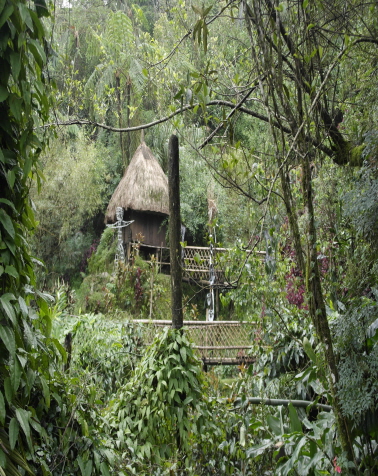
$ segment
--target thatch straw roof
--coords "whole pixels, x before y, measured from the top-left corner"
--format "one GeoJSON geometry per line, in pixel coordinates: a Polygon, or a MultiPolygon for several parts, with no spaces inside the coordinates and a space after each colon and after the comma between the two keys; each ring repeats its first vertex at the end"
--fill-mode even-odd
{"type": "Polygon", "coordinates": [[[131,209],[139,211],[147,211],[160,213],[169,215],[168,186],[168,180],[161,167],[149,148],[143,141],[136,151],[123,177],[112,196],[107,209],[105,217],[106,222],[116,222],[116,207],[122,207],[125,209],[131,209]]]}

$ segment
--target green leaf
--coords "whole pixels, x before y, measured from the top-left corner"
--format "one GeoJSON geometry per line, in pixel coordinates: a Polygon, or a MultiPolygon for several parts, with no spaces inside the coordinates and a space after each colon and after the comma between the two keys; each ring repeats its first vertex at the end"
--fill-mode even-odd
{"type": "MultiPolygon", "coordinates": [[[[0,199],[0,203],[3,203],[7,205],[17,214],[17,211],[13,203],[7,199],[1,198],[0,199]]],[[[1,85],[0,88],[1,90],[1,85]]]]}
{"type": "Polygon", "coordinates": [[[296,410],[292,403],[289,403],[288,407],[289,411],[290,421],[290,427],[292,432],[302,432],[302,426],[300,421],[296,410]]]}
{"type": "Polygon", "coordinates": [[[30,437],[30,433],[29,416],[29,412],[23,409],[17,407],[16,412],[16,416],[19,423],[24,433],[28,440],[30,437]]]}
{"type": "Polygon", "coordinates": [[[5,269],[5,273],[17,279],[19,278],[19,275],[17,271],[14,267],[15,266],[7,265],[5,269]]]}
{"type": "Polygon", "coordinates": [[[304,0],[302,4],[304,11],[307,7],[309,2],[309,0],[304,0]]]}
{"type": "Polygon", "coordinates": [[[5,467],[7,458],[6,457],[6,453],[0,447],[0,476],[6,476],[6,474],[2,468],[4,468],[5,467]]]}
{"type": "Polygon", "coordinates": [[[21,365],[18,359],[14,358],[13,362],[13,366],[11,366],[11,373],[10,373],[12,388],[15,395],[19,387],[21,379],[22,369],[21,365]]]}
{"type": "Polygon", "coordinates": [[[253,446],[245,451],[248,458],[254,458],[264,453],[267,449],[271,447],[273,443],[273,441],[269,439],[265,439],[260,444],[253,446]]]}
{"type": "Polygon", "coordinates": [[[6,400],[7,400],[9,404],[13,404],[13,393],[10,378],[8,377],[6,377],[4,381],[4,389],[6,400]]]}
{"type": "Polygon", "coordinates": [[[32,31],[34,30],[33,27],[33,23],[30,15],[30,11],[27,5],[26,5],[21,2],[20,1],[18,6],[20,15],[20,16],[23,22],[25,22],[29,29],[32,31]]]}
{"type": "Polygon", "coordinates": [[[7,293],[2,296],[0,296],[0,303],[3,309],[11,322],[15,325],[17,324],[16,316],[14,308],[10,301],[15,300],[15,299],[14,295],[10,293],[7,293]]]}
{"type": "Polygon", "coordinates": [[[268,425],[274,435],[278,436],[282,434],[283,433],[282,431],[280,419],[271,415],[268,415],[267,420],[268,425]]]}
{"type": "Polygon", "coordinates": [[[0,209],[0,222],[9,235],[13,238],[15,237],[15,232],[13,224],[11,219],[7,213],[2,209],[0,209]]]}
{"type": "Polygon", "coordinates": [[[45,0],[34,0],[34,2],[37,14],[39,18],[42,17],[47,17],[50,15],[45,0]]]}
{"type": "Polygon", "coordinates": [[[4,397],[1,391],[0,392],[0,424],[3,425],[4,425],[6,415],[5,402],[4,397]]]}
{"type": "Polygon", "coordinates": [[[306,336],[303,340],[303,347],[305,352],[310,359],[311,359],[316,365],[317,361],[316,355],[312,348],[311,344],[307,338],[306,336]]]}
{"type": "Polygon", "coordinates": [[[14,331],[8,326],[4,325],[0,325],[0,338],[7,349],[11,356],[15,356],[16,347],[14,331]]]}
{"type": "Polygon", "coordinates": [[[12,94],[9,101],[10,109],[10,110],[16,121],[21,122],[22,118],[22,99],[14,94],[12,94]]]}
{"type": "Polygon", "coordinates": [[[7,3],[7,4],[0,14],[0,29],[8,19],[13,12],[14,8],[12,4],[7,3]]]}
{"type": "Polygon", "coordinates": [[[11,65],[12,75],[15,81],[17,81],[20,72],[21,66],[21,57],[19,53],[14,52],[10,54],[10,61],[11,65]]]}
{"type": "Polygon", "coordinates": [[[39,41],[34,40],[30,40],[29,43],[29,48],[35,60],[40,67],[42,69],[46,61],[46,56],[41,45],[39,41]]]}
{"type": "Polygon", "coordinates": [[[9,186],[12,190],[15,182],[16,175],[14,169],[7,171],[7,181],[9,185],[9,186]]]}
{"type": "Polygon", "coordinates": [[[20,296],[19,295],[18,300],[19,304],[23,317],[27,317],[28,315],[28,308],[24,299],[20,296]]]}
{"type": "Polygon", "coordinates": [[[180,353],[182,358],[184,361],[185,363],[187,359],[186,349],[185,347],[181,347],[180,349],[180,353]]]}
{"type": "Polygon", "coordinates": [[[208,29],[206,23],[207,22],[204,22],[203,31],[203,36],[204,52],[207,53],[208,39],[208,29]]]}
{"type": "Polygon", "coordinates": [[[14,449],[18,438],[19,430],[19,425],[17,419],[14,417],[13,417],[10,422],[9,429],[9,438],[10,446],[12,450],[14,449]]]}
{"type": "Polygon", "coordinates": [[[85,466],[85,472],[83,476],[91,476],[92,474],[93,465],[93,461],[92,460],[88,460],[85,466]]]}
{"type": "Polygon", "coordinates": [[[102,476],[110,476],[110,474],[107,463],[106,462],[102,462],[100,466],[100,469],[102,476]]]}
{"type": "Polygon", "coordinates": [[[0,86],[0,102],[2,102],[6,100],[8,98],[9,94],[8,90],[5,86],[1,85],[0,86]]]}

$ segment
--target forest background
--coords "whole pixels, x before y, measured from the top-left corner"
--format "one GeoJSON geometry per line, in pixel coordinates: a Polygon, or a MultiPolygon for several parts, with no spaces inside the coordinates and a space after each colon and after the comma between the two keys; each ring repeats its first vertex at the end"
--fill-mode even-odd
{"type": "MultiPolygon", "coordinates": [[[[28,3],[5,0],[0,2],[1,54],[0,101],[2,118],[1,133],[1,315],[0,470],[5,474],[296,474],[375,474],[377,467],[377,246],[377,3],[352,0],[220,2],[116,2],[28,3]],[[113,235],[104,231],[103,218],[107,203],[141,139],[141,132],[166,172],[168,138],[173,132],[179,135],[181,163],[181,217],[196,244],[208,244],[208,198],[217,203],[216,241],[233,250],[225,265],[235,287],[221,295],[221,317],[257,322],[251,341],[254,364],[230,375],[218,369],[205,377],[189,342],[183,334],[168,330],[143,354],[138,329],[131,328],[128,319],[148,314],[148,287],[156,268],[140,261],[112,278],[113,235]],[[305,411],[292,405],[251,407],[248,397],[276,397],[316,402],[305,411]],[[259,249],[268,253],[264,264],[247,251],[259,249]],[[333,406],[331,412],[316,409],[317,402],[333,406]]],[[[159,275],[154,292],[155,317],[167,317],[169,282],[159,275]]],[[[186,307],[187,317],[203,318],[202,302],[191,300],[186,307]]]]}

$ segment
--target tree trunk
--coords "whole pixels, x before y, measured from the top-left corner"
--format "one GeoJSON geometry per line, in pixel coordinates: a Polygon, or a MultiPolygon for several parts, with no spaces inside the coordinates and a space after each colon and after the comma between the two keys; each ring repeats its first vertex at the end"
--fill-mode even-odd
{"type": "Polygon", "coordinates": [[[178,329],[183,327],[182,290],[182,266],[181,245],[180,241],[181,235],[180,204],[179,169],[179,144],[177,136],[171,135],[169,142],[169,210],[170,214],[169,221],[169,237],[170,251],[171,273],[171,295],[172,327],[178,329]]]}
{"type": "MultiPolygon", "coordinates": [[[[121,98],[120,77],[118,70],[116,73],[116,89],[115,87],[117,101],[118,123],[119,128],[123,128],[122,115],[122,103],[121,98]]],[[[127,167],[125,152],[123,137],[122,133],[119,133],[120,146],[122,162],[125,169],[127,167]]]]}
{"type": "Polygon", "coordinates": [[[318,336],[323,345],[324,351],[330,374],[330,386],[332,395],[334,400],[333,405],[341,443],[344,451],[346,452],[350,461],[355,460],[349,429],[348,421],[342,414],[336,388],[339,380],[338,370],[326,310],[322,289],[321,280],[317,256],[317,240],[314,214],[312,190],[312,183],[309,157],[307,154],[302,161],[303,175],[303,195],[305,207],[308,215],[308,230],[307,234],[308,246],[306,269],[305,279],[309,305],[310,314],[318,336]]]}
{"type": "MultiPolygon", "coordinates": [[[[129,129],[130,125],[130,110],[129,106],[131,105],[131,80],[129,76],[128,79],[126,87],[126,101],[127,105],[126,116],[127,126],[129,129]]],[[[127,164],[128,165],[130,160],[131,154],[131,132],[127,132],[126,143],[125,152],[127,164]]]]}

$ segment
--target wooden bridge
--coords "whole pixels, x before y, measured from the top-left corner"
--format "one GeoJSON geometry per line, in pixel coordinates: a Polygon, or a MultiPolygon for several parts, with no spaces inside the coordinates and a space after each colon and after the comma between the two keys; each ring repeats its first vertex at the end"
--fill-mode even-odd
{"type": "MultiPolygon", "coordinates": [[[[210,252],[210,247],[186,246],[182,248],[183,279],[189,281],[194,281],[205,286],[209,285],[210,263],[212,259],[215,278],[214,283],[214,287],[223,288],[229,288],[233,287],[231,282],[236,276],[228,276],[225,271],[228,266],[232,262],[231,249],[227,248],[215,247],[210,252]],[[220,265],[220,256],[222,256],[222,265],[220,265]]],[[[161,268],[170,266],[169,252],[169,248],[165,247],[155,247],[143,244],[139,245],[146,255],[154,255],[156,264],[161,268]]],[[[265,251],[253,251],[254,256],[258,256],[261,259],[265,259],[265,251]]],[[[246,250],[246,254],[252,251],[246,250]]]]}
{"type": "MultiPolygon", "coordinates": [[[[205,370],[210,365],[235,365],[248,364],[253,361],[249,353],[256,323],[252,322],[226,321],[184,321],[184,326],[198,351],[199,355],[203,362],[205,370]]],[[[145,345],[151,344],[157,332],[163,328],[172,324],[171,320],[154,320],[142,319],[132,321],[136,326],[140,326],[142,338],[145,345]]]]}

